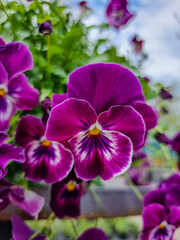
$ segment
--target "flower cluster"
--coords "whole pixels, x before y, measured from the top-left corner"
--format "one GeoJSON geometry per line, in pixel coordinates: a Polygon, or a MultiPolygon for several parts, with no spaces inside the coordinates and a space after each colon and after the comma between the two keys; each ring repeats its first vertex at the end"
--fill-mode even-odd
{"type": "Polygon", "coordinates": [[[153,190],[148,193],[147,194],[144,199],[144,209],[142,214],[143,220],[143,229],[139,239],[143,240],[156,240],[160,239],[164,240],[168,239],[172,239],[174,233],[176,228],[180,227],[180,198],[179,200],[180,192],[180,176],[177,172],[167,179],[162,182],[156,190],[153,190]]]}

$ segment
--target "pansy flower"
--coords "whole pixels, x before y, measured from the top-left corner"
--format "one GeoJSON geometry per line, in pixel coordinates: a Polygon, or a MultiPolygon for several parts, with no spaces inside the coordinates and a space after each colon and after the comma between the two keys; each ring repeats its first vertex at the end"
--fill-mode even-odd
{"type": "Polygon", "coordinates": [[[143,219],[143,229],[141,234],[140,235],[139,239],[142,240],[172,240],[173,235],[175,231],[180,225],[180,208],[178,207],[172,206],[169,213],[166,212],[164,206],[155,203],[155,204],[148,205],[148,206],[144,208],[142,215],[143,219]]]}
{"type": "Polygon", "coordinates": [[[139,40],[137,35],[136,35],[132,38],[131,43],[132,43],[134,48],[134,52],[137,53],[137,54],[142,52],[143,44],[144,41],[143,40],[139,40]]]}
{"type": "Polygon", "coordinates": [[[134,15],[130,13],[127,8],[127,0],[111,0],[107,7],[106,12],[107,19],[109,24],[110,25],[118,29],[119,28],[127,23],[133,16],[134,15]]]}
{"type": "Polygon", "coordinates": [[[153,203],[158,203],[164,206],[168,213],[171,206],[176,206],[180,207],[180,197],[179,199],[180,193],[180,176],[177,172],[176,174],[174,174],[167,179],[161,182],[158,188],[147,193],[144,198],[143,204],[146,206],[153,203]]]}
{"type": "Polygon", "coordinates": [[[33,68],[33,60],[32,55],[27,46],[22,43],[16,42],[11,43],[3,45],[1,40],[0,49],[0,131],[6,131],[9,126],[9,122],[11,118],[16,112],[18,110],[29,110],[37,106],[39,101],[39,92],[35,89],[30,86],[27,77],[22,73],[33,68]]]}
{"type": "Polygon", "coordinates": [[[66,177],[72,168],[73,164],[73,156],[70,150],[66,149],[61,143],[53,141],[49,141],[44,137],[45,131],[45,126],[39,118],[29,115],[21,118],[18,125],[16,135],[15,137],[17,142],[22,146],[25,147],[25,151],[26,159],[24,165],[23,163],[23,168],[25,172],[26,177],[34,181],[39,181],[44,180],[45,182],[50,184],[58,181],[66,177]]]}
{"type": "MultiPolygon", "coordinates": [[[[27,240],[36,232],[30,228],[30,227],[26,225],[22,219],[18,216],[17,215],[13,215],[12,220],[12,239],[10,240],[27,240]]],[[[48,239],[47,236],[44,235],[40,233],[38,233],[34,238],[33,236],[32,240],[46,240],[48,239]]]]}
{"type": "Polygon", "coordinates": [[[58,218],[62,218],[66,216],[72,217],[76,217],[80,215],[80,202],[81,196],[83,192],[82,181],[76,177],[74,171],[71,171],[67,178],[63,180],[52,185],[50,206],[58,218]]]}
{"type": "Polygon", "coordinates": [[[0,180],[0,211],[7,207],[10,203],[11,203],[17,206],[32,216],[37,217],[37,216],[42,209],[44,205],[45,199],[36,193],[32,191],[24,189],[22,186],[13,185],[13,184],[4,179],[0,180]]]}
{"type": "Polygon", "coordinates": [[[161,89],[159,94],[162,99],[169,99],[169,100],[173,98],[173,95],[166,90],[162,88],[163,89],[161,89]]]}
{"type": "Polygon", "coordinates": [[[11,144],[7,144],[4,142],[8,139],[8,135],[6,133],[2,132],[0,132],[0,179],[2,179],[7,173],[6,167],[10,161],[16,161],[22,163],[23,163],[25,159],[24,150],[23,148],[15,146],[11,144]]]}
{"type": "MultiPolygon", "coordinates": [[[[151,108],[144,103],[144,98],[140,84],[136,77],[129,71],[117,64],[106,64],[101,63],[84,66],[78,69],[71,74],[69,78],[67,96],[63,97],[68,98],[57,105],[58,100],[57,95],[52,101],[56,100],[56,103],[52,110],[47,125],[46,136],[47,140],[58,141],[68,140],[75,158],[75,171],[78,177],[87,180],[93,179],[99,175],[103,180],[107,180],[118,174],[122,173],[127,170],[131,163],[133,149],[138,150],[144,143],[145,132],[156,125],[157,121],[157,117],[151,108]]],[[[62,96],[60,95],[59,100],[61,100],[62,96]]]]}
{"type": "Polygon", "coordinates": [[[39,25],[39,32],[45,36],[46,34],[50,34],[54,31],[53,30],[52,24],[50,20],[44,22],[40,24],[39,25]]]}
{"type": "Polygon", "coordinates": [[[93,227],[95,228],[90,228],[88,229],[83,233],[79,236],[77,240],[108,240],[108,238],[106,234],[105,235],[104,231],[98,228],[93,227]]]}

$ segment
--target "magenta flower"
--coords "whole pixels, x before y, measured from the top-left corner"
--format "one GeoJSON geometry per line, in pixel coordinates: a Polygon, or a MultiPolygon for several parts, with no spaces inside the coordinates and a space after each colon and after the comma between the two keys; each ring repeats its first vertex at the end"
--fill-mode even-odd
{"type": "MultiPolygon", "coordinates": [[[[116,64],[105,64],[101,63],[84,66],[71,73],[68,85],[68,99],[62,102],[62,97],[60,94],[60,104],[53,107],[47,124],[46,139],[56,141],[68,140],[75,158],[75,171],[78,177],[87,180],[93,179],[99,175],[102,179],[107,180],[118,174],[122,173],[127,170],[131,163],[132,153],[133,147],[136,151],[144,144],[145,128],[145,122],[148,129],[156,125],[157,119],[152,109],[144,103],[144,99],[139,81],[136,78],[130,71],[116,64]]],[[[54,99],[58,102],[57,95],[54,99]]]]}
{"type": "Polygon", "coordinates": [[[20,147],[15,146],[11,144],[7,144],[3,143],[8,139],[8,135],[6,133],[2,132],[0,132],[0,179],[2,179],[7,173],[6,167],[10,161],[16,161],[22,163],[24,162],[25,158],[24,153],[24,149],[20,147]]]}
{"type": "Polygon", "coordinates": [[[165,209],[162,205],[158,204],[151,204],[144,208],[142,215],[143,219],[143,229],[139,239],[142,240],[172,240],[173,235],[175,231],[180,225],[180,208],[178,207],[172,206],[169,213],[166,213],[165,209]]]}
{"type": "Polygon", "coordinates": [[[108,240],[108,238],[106,234],[101,229],[97,228],[93,227],[95,228],[90,228],[88,229],[83,233],[79,236],[77,240],[108,240]]]}
{"type": "Polygon", "coordinates": [[[161,89],[159,94],[162,99],[172,99],[173,98],[172,94],[171,94],[166,90],[162,88],[163,89],[161,89]]]}
{"type": "Polygon", "coordinates": [[[110,25],[118,29],[119,28],[127,23],[134,15],[129,12],[127,8],[127,0],[111,0],[107,7],[106,12],[107,19],[109,24],[110,25]]]}
{"type": "MultiPolygon", "coordinates": [[[[12,220],[12,240],[26,240],[30,238],[35,232],[35,231],[30,228],[24,222],[19,216],[15,215],[13,215],[12,220]]],[[[39,233],[33,238],[31,239],[34,240],[47,240],[47,236],[44,235],[39,233]]]]}
{"type": "Polygon", "coordinates": [[[33,191],[27,190],[20,186],[14,185],[6,180],[5,179],[1,179],[3,180],[0,180],[0,211],[7,207],[10,203],[11,203],[17,206],[32,216],[37,217],[37,216],[42,209],[44,205],[45,199],[33,191]]]}
{"type": "Polygon", "coordinates": [[[27,46],[19,42],[15,42],[3,45],[1,40],[0,49],[0,131],[6,131],[9,127],[9,122],[11,118],[16,112],[18,110],[28,110],[33,108],[37,106],[39,101],[39,92],[35,89],[30,86],[27,77],[22,73],[33,68],[33,60],[32,55],[27,46]]]}
{"type": "Polygon", "coordinates": [[[66,216],[72,217],[76,217],[80,215],[80,209],[81,189],[81,184],[79,183],[75,180],[74,179],[72,180],[69,179],[69,181],[67,183],[63,181],[61,182],[56,183],[52,185],[50,206],[58,218],[62,218],[66,216]]]}
{"type": "Polygon", "coordinates": [[[54,31],[53,30],[52,24],[50,20],[44,22],[40,24],[39,25],[39,32],[44,35],[49,34],[50,34],[54,31]]]}
{"type": "Polygon", "coordinates": [[[46,140],[45,135],[44,137],[45,131],[45,127],[40,119],[30,115],[21,118],[18,125],[16,135],[16,140],[21,146],[25,147],[25,151],[26,159],[23,168],[25,172],[26,177],[34,181],[39,181],[43,180],[47,183],[53,183],[58,181],[66,177],[72,168],[73,164],[73,156],[70,150],[66,149],[63,145],[58,142],[50,141],[46,140]]]}
{"type": "Polygon", "coordinates": [[[165,180],[161,182],[160,186],[158,188],[147,193],[144,198],[143,205],[146,206],[153,203],[158,203],[164,206],[167,212],[169,212],[169,210],[171,207],[172,206],[180,206],[180,197],[179,199],[180,193],[180,176],[177,172],[176,174],[173,174],[172,176],[165,180]]]}
{"type": "Polygon", "coordinates": [[[143,44],[144,41],[142,40],[138,40],[138,36],[136,34],[132,39],[131,41],[133,45],[134,48],[134,52],[138,54],[142,52],[143,44]]]}

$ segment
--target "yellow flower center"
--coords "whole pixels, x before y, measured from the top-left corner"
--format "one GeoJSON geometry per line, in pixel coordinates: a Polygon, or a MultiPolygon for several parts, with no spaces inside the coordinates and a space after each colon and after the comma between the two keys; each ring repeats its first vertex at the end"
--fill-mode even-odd
{"type": "Polygon", "coordinates": [[[4,90],[5,89],[0,89],[0,97],[4,97],[6,93],[4,90]]]}
{"type": "Polygon", "coordinates": [[[70,191],[74,191],[74,190],[76,186],[76,185],[75,181],[69,181],[67,185],[66,186],[67,190],[70,191]]]}
{"type": "Polygon", "coordinates": [[[44,139],[41,143],[42,146],[45,147],[49,147],[51,145],[51,141],[45,140],[44,139]]]}
{"type": "Polygon", "coordinates": [[[161,224],[157,227],[160,229],[164,229],[165,227],[165,225],[163,224],[161,224]]]}
{"type": "Polygon", "coordinates": [[[92,136],[96,136],[100,135],[101,131],[99,130],[100,129],[95,126],[92,130],[87,130],[89,131],[89,135],[92,136]]]}

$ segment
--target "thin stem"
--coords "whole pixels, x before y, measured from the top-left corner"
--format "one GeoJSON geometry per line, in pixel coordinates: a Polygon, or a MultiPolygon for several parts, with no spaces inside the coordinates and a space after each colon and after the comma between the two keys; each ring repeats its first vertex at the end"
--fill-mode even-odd
{"type": "Polygon", "coordinates": [[[72,218],[70,218],[71,224],[74,231],[76,237],[80,236],[79,235],[77,228],[74,222],[74,219],[72,218]]]}
{"type": "Polygon", "coordinates": [[[11,19],[6,10],[6,9],[1,0],[0,1],[0,2],[2,9],[7,17],[8,20],[11,26],[11,28],[14,38],[15,41],[17,37],[12,23],[11,19]]]}
{"type": "Polygon", "coordinates": [[[161,149],[163,153],[171,168],[174,173],[175,171],[176,173],[177,169],[175,165],[172,161],[170,157],[169,156],[167,149],[163,144],[160,144],[161,149]]]}
{"type": "Polygon", "coordinates": [[[48,69],[50,66],[50,48],[51,38],[51,34],[48,34],[47,37],[47,55],[48,69]]]}
{"type": "Polygon", "coordinates": [[[44,225],[40,228],[33,234],[27,239],[30,240],[32,239],[40,233],[41,233],[43,229],[48,227],[51,223],[55,216],[56,215],[52,212],[49,216],[44,225]]]}
{"type": "Polygon", "coordinates": [[[129,185],[132,189],[139,200],[142,201],[143,200],[143,196],[139,190],[136,186],[132,181],[126,172],[125,174],[124,174],[129,185]]]}
{"type": "Polygon", "coordinates": [[[98,221],[98,220],[101,215],[102,206],[100,198],[95,191],[90,188],[90,186],[88,186],[88,190],[89,192],[96,202],[98,206],[98,216],[96,217],[95,226],[96,227],[97,227],[98,221]]]}
{"type": "Polygon", "coordinates": [[[36,3],[40,13],[43,17],[45,16],[43,8],[41,4],[38,0],[35,0],[36,3]]]}

